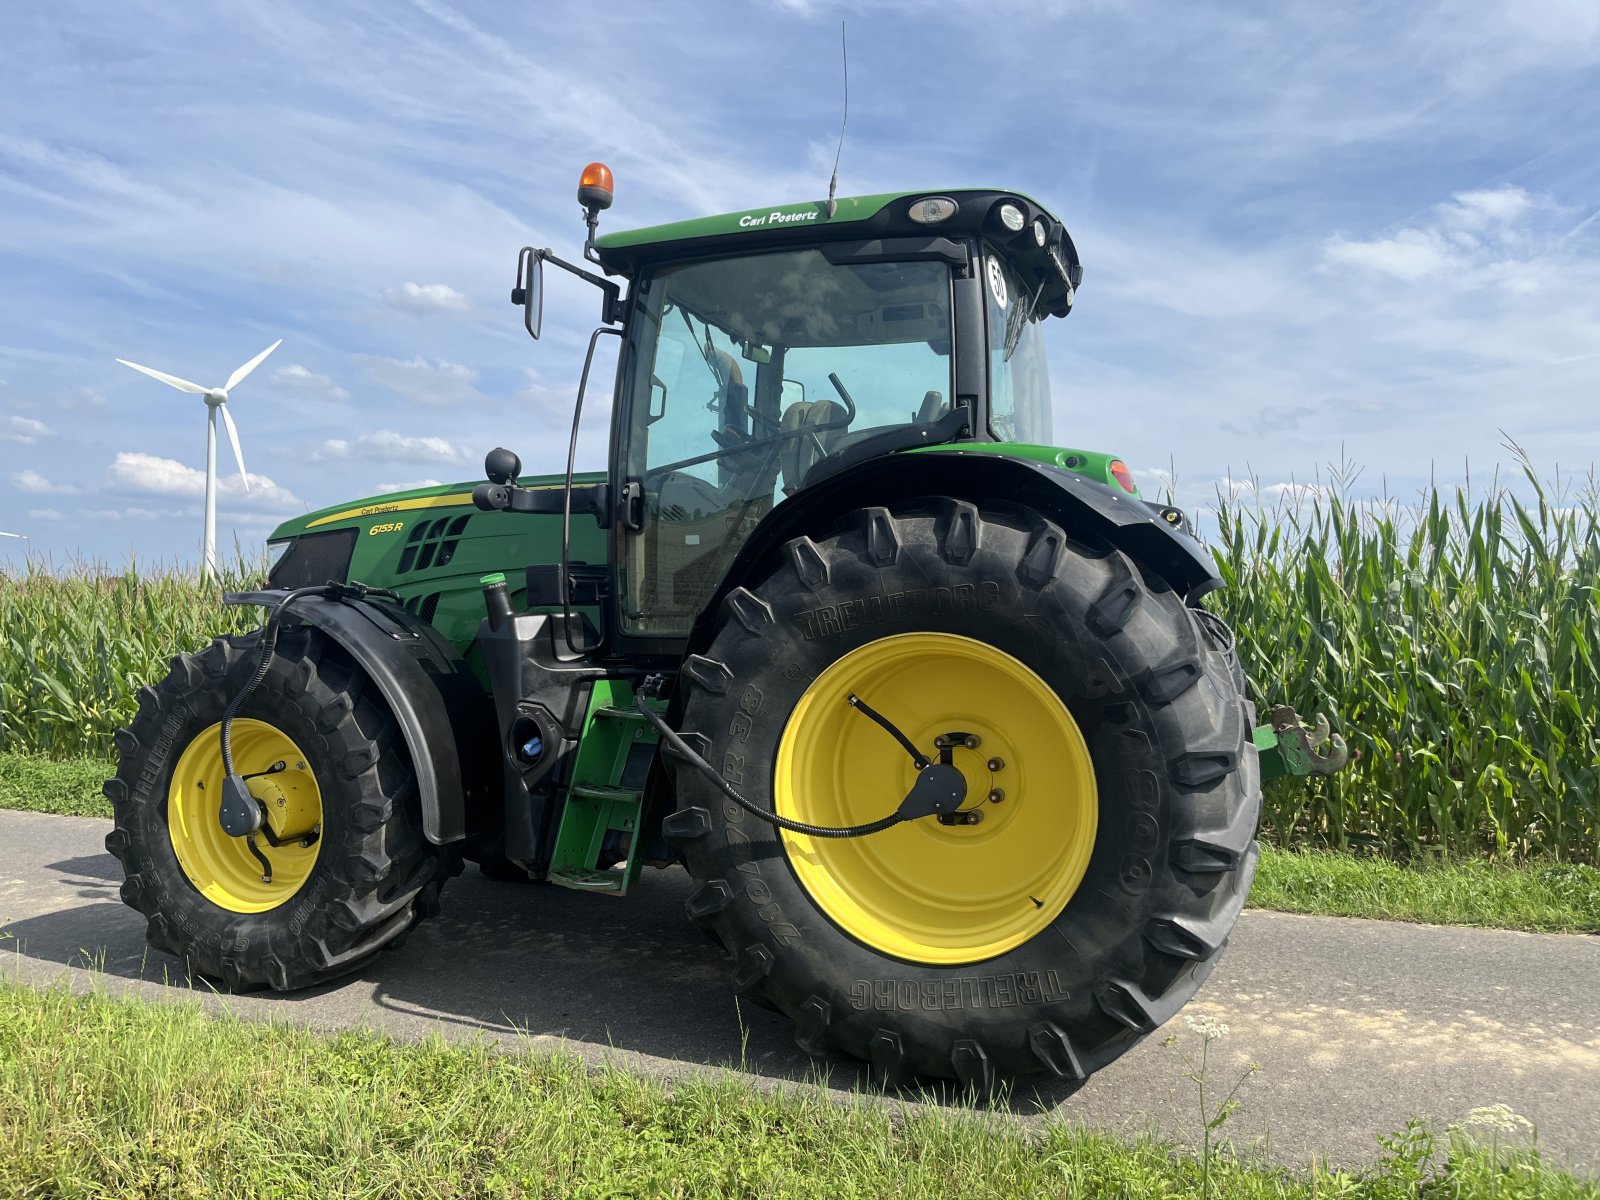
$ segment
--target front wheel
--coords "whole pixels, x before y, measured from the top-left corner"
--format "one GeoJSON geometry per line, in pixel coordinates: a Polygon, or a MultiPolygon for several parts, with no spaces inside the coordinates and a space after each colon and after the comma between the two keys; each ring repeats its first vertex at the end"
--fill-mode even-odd
{"type": "Polygon", "coordinates": [[[219,639],[201,654],[176,656],[166,680],[141,692],[139,711],[130,728],[118,731],[119,767],[104,789],[116,818],[105,845],[125,867],[121,898],[147,918],[150,945],[183,959],[191,972],[240,988],[263,984],[282,991],[313,985],[346,973],[436,911],[444,880],[460,869],[459,856],[425,840],[411,762],[393,715],[359,667],[319,632],[285,630],[267,674],[245,703],[231,730],[235,768],[264,809],[272,840],[258,834],[256,849],[225,832],[217,819],[225,773],[220,748],[220,718],[254,667],[256,636],[219,639]]]}
{"type": "Polygon", "coordinates": [[[667,822],[697,883],[688,911],[735,955],[734,987],[791,1015],[806,1051],[841,1051],[870,1061],[890,1084],[918,1075],[947,1076],[986,1090],[996,1078],[1042,1071],[1083,1079],[1171,1018],[1208,975],[1244,902],[1253,875],[1260,788],[1249,713],[1221,646],[1167,586],[1112,548],[1078,542],[1035,513],[937,499],[859,512],[826,539],[796,538],[768,578],[728,595],[711,646],[685,662],[683,727],[709,740],[708,759],[757,806],[808,824],[835,827],[867,823],[895,810],[918,773],[912,757],[850,701],[855,696],[883,714],[926,756],[946,745],[967,786],[961,812],[915,820],[863,838],[826,839],[780,831],[731,804],[692,768],[676,771],[679,809],[667,822]]]}

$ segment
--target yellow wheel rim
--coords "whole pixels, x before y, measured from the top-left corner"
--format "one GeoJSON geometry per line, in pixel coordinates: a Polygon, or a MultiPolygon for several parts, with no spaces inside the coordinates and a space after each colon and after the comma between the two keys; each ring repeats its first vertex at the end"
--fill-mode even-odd
{"type": "Polygon", "coordinates": [[[255,842],[272,864],[272,883],[263,883],[261,866],[242,839],[231,837],[221,829],[218,815],[225,776],[218,723],[192,740],[180,757],[168,792],[168,830],[179,865],[199,892],[219,907],[239,913],[264,912],[290,900],[310,876],[320,850],[320,836],[309,847],[300,845],[300,838],[315,831],[320,835],[323,813],[320,790],[305,754],[292,739],[268,723],[251,719],[234,719],[231,738],[235,768],[242,776],[258,775],[247,782],[252,795],[264,803],[269,827],[285,844],[273,848],[260,833],[255,842]],[[285,763],[283,771],[262,775],[279,762],[285,763]]]}
{"type": "Polygon", "coordinates": [[[1095,843],[1098,793],[1087,745],[1075,720],[1051,688],[1020,660],[983,642],[947,633],[912,633],[884,638],[853,650],[826,669],[804,693],[790,717],[779,747],[775,781],[775,810],[784,817],[822,826],[861,825],[895,810],[918,774],[911,757],[882,729],[848,704],[853,693],[891,721],[931,758],[937,735],[959,731],[978,735],[978,749],[955,749],[953,760],[968,781],[963,810],[981,810],[981,824],[948,826],[929,816],[856,839],[819,839],[784,831],[781,835],[799,880],[829,919],[864,944],[900,959],[939,965],[977,962],[1003,953],[1035,937],[1059,915],[1081,882],[1095,843]],[[997,803],[987,799],[994,788],[1005,793],[997,803]],[[987,764],[997,757],[1003,764],[992,773],[987,764]]]}

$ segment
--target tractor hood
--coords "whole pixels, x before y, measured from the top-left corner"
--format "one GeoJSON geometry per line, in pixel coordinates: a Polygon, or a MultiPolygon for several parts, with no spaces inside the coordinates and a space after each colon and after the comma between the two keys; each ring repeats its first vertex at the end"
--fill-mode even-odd
{"type": "MultiPolygon", "coordinates": [[[[356,581],[397,591],[409,609],[435,624],[459,649],[468,646],[484,611],[479,578],[492,571],[510,575],[514,597],[523,592],[523,571],[528,565],[560,560],[561,514],[485,512],[472,505],[472,491],[481,479],[344,501],[283,523],[267,539],[278,554],[268,578],[271,588],[309,586],[333,580],[356,581]]],[[[572,559],[578,563],[605,560],[605,537],[592,515],[573,514],[572,559]]],[[[521,476],[519,483],[526,488],[559,490],[565,486],[565,475],[521,476]]],[[[575,475],[575,484],[603,481],[602,473],[575,475]]]]}

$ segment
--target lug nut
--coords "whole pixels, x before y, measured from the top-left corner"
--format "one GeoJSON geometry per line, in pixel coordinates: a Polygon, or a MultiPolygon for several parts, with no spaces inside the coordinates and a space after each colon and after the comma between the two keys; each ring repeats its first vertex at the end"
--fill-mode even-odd
{"type": "Polygon", "coordinates": [[[988,760],[987,767],[990,772],[997,772],[1001,770],[1005,767],[1005,761],[1001,758],[997,756],[988,760]]]}
{"type": "Polygon", "coordinates": [[[975,825],[979,823],[983,820],[983,815],[981,811],[973,810],[968,812],[964,816],[964,824],[969,825],[975,825]]]}
{"type": "Polygon", "coordinates": [[[964,744],[967,749],[976,749],[981,743],[981,739],[976,735],[968,735],[964,740],[964,744]]]}
{"type": "Polygon", "coordinates": [[[1003,789],[995,788],[988,793],[987,800],[991,803],[1001,803],[1005,798],[1005,793],[1003,789]]]}

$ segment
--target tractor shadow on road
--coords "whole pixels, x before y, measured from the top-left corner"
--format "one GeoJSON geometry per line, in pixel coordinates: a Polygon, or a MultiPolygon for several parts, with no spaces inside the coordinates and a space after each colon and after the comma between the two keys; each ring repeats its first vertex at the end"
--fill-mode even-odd
{"type": "MultiPolygon", "coordinates": [[[[771,1081],[822,1082],[840,1091],[878,1092],[864,1066],[851,1059],[816,1060],[794,1045],[792,1024],[784,1017],[736,1000],[731,989],[727,954],[685,920],[682,906],[691,884],[682,870],[646,871],[625,902],[554,887],[489,881],[471,867],[445,890],[443,913],[355,973],[337,982],[287,995],[259,992],[229,998],[230,1008],[253,1019],[280,1016],[319,1025],[372,1025],[405,1039],[445,1027],[482,1034],[507,1045],[568,1049],[634,1067],[672,1073],[673,1065],[722,1067],[771,1081]]],[[[208,994],[215,990],[210,981],[189,981],[179,960],[147,948],[142,918],[119,902],[120,867],[109,854],[52,862],[64,892],[59,910],[9,923],[15,954],[208,994]]],[[[1075,1085],[1027,1082],[1015,1095],[993,1099],[992,1106],[1025,1116],[1054,1110],[1075,1093],[1075,1085]]],[[[933,1085],[900,1094],[904,1098],[956,1107],[970,1103],[958,1088],[933,1085]]]]}

